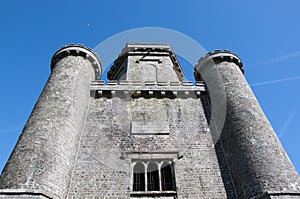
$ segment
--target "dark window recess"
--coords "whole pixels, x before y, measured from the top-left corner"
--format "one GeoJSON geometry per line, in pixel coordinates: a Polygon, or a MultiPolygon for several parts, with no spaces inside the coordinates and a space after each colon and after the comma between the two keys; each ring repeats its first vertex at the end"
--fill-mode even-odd
{"type": "Polygon", "coordinates": [[[142,160],[132,160],[133,166],[133,184],[132,191],[136,193],[131,194],[154,194],[152,193],[161,194],[171,194],[176,195],[175,174],[174,169],[174,163],[170,160],[163,160],[159,159],[157,160],[142,160]]]}
{"type": "Polygon", "coordinates": [[[173,165],[171,165],[168,163],[164,162],[161,168],[162,182],[162,191],[171,191],[175,190],[174,181],[174,176],[173,165]]]}
{"type": "Polygon", "coordinates": [[[147,185],[148,191],[158,191],[160,190],[159,185],[159,173],[157,164],[153,162],[151,162],[148,164],[147,173],[147,185]]]}
{"type": "Polygon", "coordinates": [[[145,169],[143,163],[139,162],[134,166],[133,173],[133,191],[145,191],[145,169]]]}

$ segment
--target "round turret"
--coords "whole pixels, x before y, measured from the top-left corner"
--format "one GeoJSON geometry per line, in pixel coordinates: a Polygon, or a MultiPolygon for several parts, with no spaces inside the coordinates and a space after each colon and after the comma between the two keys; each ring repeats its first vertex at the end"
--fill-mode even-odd
{"type": "Polygon", "coordinates": [[[291,163],[280,143],[274,131],[262,110],[243,74],[244,71],[242,62],[238,56],[228,51],[216,51],[212,53],[208,53],[205,57],[201,58],[195,68],[195,77],[197,81],[204,80],[208,89],[210,96],[210,103],[212,108],[209,111],[213,117],[210,126],[216,144],[216,148],[220,147],[226,160],[226,165],[231,173],[235,188],[238,198],[255,198],[261,195],[271,195],[279,191],[283,194],[297,193],[300,189],[299,181],[299,177],[294,167],[291,163]]]}
{"type": "Polygon", "coordinates": [[[92,65],[94,69],[95,73],[95,79],[100,79],[101,77],[102,71],[102,67],[101,62],[97,54],[90,48],[83,46],[85,45],[80,44],[76,45],[74,44],[70,44],[68,45],[63,47],[56,52],[53,56],[51,62],[51,72],[55,66],[57,62],[64,58],[68,56],[80,56],[88,60],[92,65]]]}
{"type": "Polygon", "coordinates": [[[81,137],[84,132],[84,122],[88,110],[90,98],[90,85],[93,80],[100,78],[101,74],[101,64],[97,56],[92,50],[81,45],[70,45],[62,48],[54,54],[51,64],[51,74],[43,91],[35,106],[31,115],[25,126],[16,146],[12,154],[3,171],[0,181],[0,187],[4,193],[6,189],[14,189],[14,194],[20,197],[29,193],[33,193],[38,196],[44,196],[48,198],[67,198],[75,164],[81,137]]]}

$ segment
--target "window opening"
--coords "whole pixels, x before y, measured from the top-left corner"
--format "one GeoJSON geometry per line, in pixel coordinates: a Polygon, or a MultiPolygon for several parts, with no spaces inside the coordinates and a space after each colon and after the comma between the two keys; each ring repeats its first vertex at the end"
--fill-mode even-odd
{"type": "Polygon", "coordinates": [[[159,169],[157,163],[151,161],[151,162],[148,163],[147,170],[147,185],[148,191],[158,191],[160,190],[159,183],[159,169]]]}
{"type": "Polygon", "coordinates": [[[132,188],[132,194],[138,196],[146,194],[156,194],[160,195],[161,194],[176,195],[175,173],[174,168],[174,164],[171,160],[167,159],[153,159],[149,160],[133,159],[132,162],[133,169],[132,188]]]}
{"type": "Polygon", "coordinates": [[[175,190],[174,181],[174,177],[173,164],[168,162],[164,161],[161,167],[161,175],[162,191],[173,191],[175,190]]]}
{"type": "Polygon", "coordinates": [[[145,168],[143,163],[141,162],[137,162],[134,167],[133,170],[133,191],[145,191],[145,168]]]}

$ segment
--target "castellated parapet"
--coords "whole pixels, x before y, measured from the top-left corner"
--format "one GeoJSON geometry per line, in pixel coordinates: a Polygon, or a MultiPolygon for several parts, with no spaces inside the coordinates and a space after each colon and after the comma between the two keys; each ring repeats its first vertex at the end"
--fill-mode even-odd
{"type": "Polygon", "coordinates": [[[127,44],[108,72],[108,84],[101,80],[101,63],[96,53],[81,45],[70,45],[62,48],[53,55],[51,66],[51,75],[25,126],[17,144],[2,173],[0,180],[0,198],[151,198],[167,199],[172,198],[262,198],[300,198],[299,176],[286,154],[267,119],[261,109],[243,75],[244,70],[242,62],[238,56],[228,51],[218,51],[205,55],[195,67],[195,84],[184,80],[184,73],[171,46],[164,44],[127,44]]]}

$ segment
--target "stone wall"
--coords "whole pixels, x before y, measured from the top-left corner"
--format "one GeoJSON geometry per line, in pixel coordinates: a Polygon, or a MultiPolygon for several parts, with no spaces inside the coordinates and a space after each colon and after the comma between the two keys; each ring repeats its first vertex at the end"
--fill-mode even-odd
{"type": "Polygon", "coordinates": [[[95,198],[142,198],[153,197],[162,199],[173,198],[240,198],[293,199],[300,196],[299,176],[291,163],[242,74],[242,64],[237,56],[227,51],[210,53],[198,63],[203,65],[200,71],[196,71],[196,80],[206,80],[206,85],[198,81],[195,86],[190,82],[182,82],[184,75],[176,57],[169,45],[160,45],[128,44],[113,65],[109,75],[112,80],[105,86],[103,81],[93,81],[101,76],[101,65],[97,57],[90,49],[73,45],[63,48],[55,54],[52,60],[52,73],[0,178],[0,198],[95,198]],[[167,160],[174,165],[176,189],[166,192],[161,191],[137,193],[133,191],[133,163],[136,159],[149,160],[167,160]]]}
{"type": "Polygon", "coordinates": [[[207,124],[202,106],[201,100],[197,98],[177,99],[161,98],[163,99],[153,98],[148,99],[142,98],[126,100],[117,97],[113,98],[106,98],[102,97],[97,99],[91,99],[88,117],[85,126],[84,134],[81,141],[79,153],[72,179],[71,186],[68,198],[79,198],[85,196],[90,196],[128,198],[132,189],[132,175],[130,155],[137,152],[142,154],[149,153],[147,154],[155,153],[159,155],[158,157],[163,157],[173,153],[181,153],[182,159],[174,158],[175,174],[176,178],[177,192],[179,198],[225,198],[226,196],[210,132],[207,124]],[[153,124],[153,135],[132,135],[131,122],[141,118],[153,124]],[[163,126],[168,125],[170,134],[159,134],[159,125],[163,126]],[[121,157],[125,154],[125,159],[121,157]]]}

